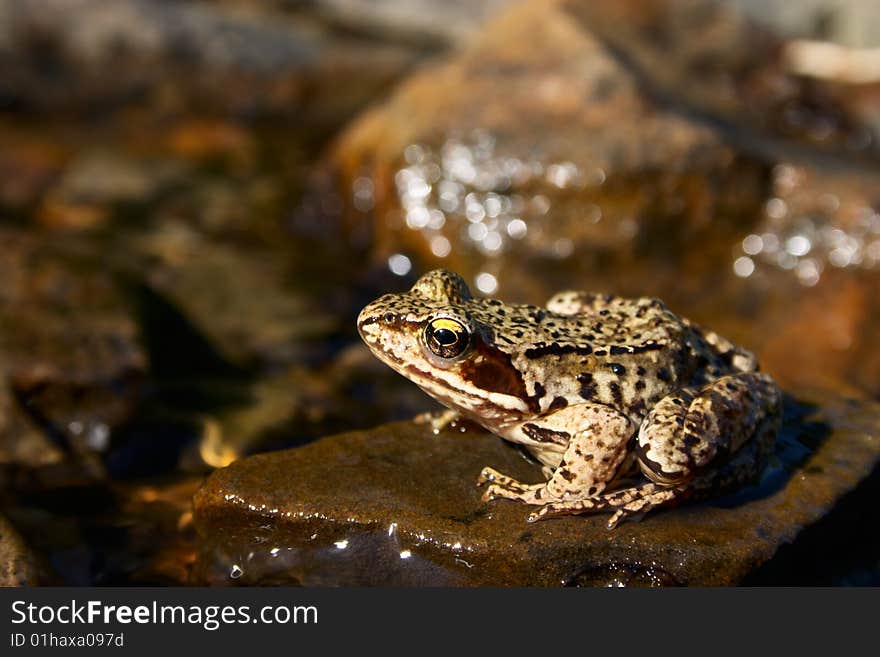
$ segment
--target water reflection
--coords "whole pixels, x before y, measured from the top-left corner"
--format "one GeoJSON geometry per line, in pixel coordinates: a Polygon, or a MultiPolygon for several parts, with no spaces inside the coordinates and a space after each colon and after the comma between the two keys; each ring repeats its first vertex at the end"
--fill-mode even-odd
{"type": "Polygon", "coordinates": [[[844,196],[815,189],[813,179],[817,174],[792,165],[782,164],[774,168],[773,175],[774,196],[765,203],[763,224],[758,231],[745,236],[740,245],[741,255],[734,256],[733,271],[738,276],[747,278],[765,266],[791,272],[805,286],[814,286],[829,267],[841,268],[875,269],[880,265],[880,215],[872,205],[864,200],[859,188],[852,189],[844,196]]]}
{"type": "MultiPolygon", "coordinates": [[[[598,169],[586,175],[574,162],[567,161],[546,163],[536,159],[526,160],[496,154],[494,137],[486,131],[474,131],[468,139],[449,138],[437,149],[421,144],[410,144],[403,152],[404,166],[393,175],[397,199],[402,212],[402,223],[407,229],[422,232],[433,254],[440,258],[448,256],[454,244],[460,242],[491,258],[504,253],[513,242],[526,238],[530,232],[530,224],[551,211],[551,200],[540,189],[582,189],[603,184],[606,172],[598,169]]],[[[353,184],[354,206],[363,211],[373,207],[373,185],[363,178],[357,178],[353,184]]],[[[595,224],[602,218],[601,210],[595,205],[587,209],[586,217],[595,224]]],[[[560,243],[553,251],[562,259],[573,252],[567,243],[560,243]]],[[[397,219],[389,218],[390,225],[397,219]]]]}

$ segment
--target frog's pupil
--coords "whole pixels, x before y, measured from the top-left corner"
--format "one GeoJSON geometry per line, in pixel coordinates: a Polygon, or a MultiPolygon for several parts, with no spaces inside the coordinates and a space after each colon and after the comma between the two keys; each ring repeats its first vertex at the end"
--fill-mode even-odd
{"type": "Polygon", "coordinates": [[[451,329],[440,328],[434,332],[434,337],[440,345],[446,346],[454,344],[458,339],[455,333],[451,329]]]}

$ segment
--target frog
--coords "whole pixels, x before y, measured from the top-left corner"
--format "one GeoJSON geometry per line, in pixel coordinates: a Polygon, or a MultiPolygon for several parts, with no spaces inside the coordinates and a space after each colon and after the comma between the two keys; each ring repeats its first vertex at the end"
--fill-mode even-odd
{"type": "Polygon", "coordinates": [[[772,377],[760,370],[755,354],[671,311],[661,300],[649,296],[632,298],[573,289],[556,293],[544,306],[506,303],[494,298],[475,297],[463,279],[453,272],[439,268],[421,275],[407,292],[385,294],[363,307],[356,322],[359,334],[374,355],[446,407],[435,427],[462,417],[521,447],[542,466],[544,481],[525,484],[486,465],[476,478],[486,502],[504,498],[533,506],[528,522],[562,516],[610,512],[609,529],[628,519],[639,519],[654,509],[733,490],[757,480],[772,452],[781,422],[782,393],[772,377]]]}

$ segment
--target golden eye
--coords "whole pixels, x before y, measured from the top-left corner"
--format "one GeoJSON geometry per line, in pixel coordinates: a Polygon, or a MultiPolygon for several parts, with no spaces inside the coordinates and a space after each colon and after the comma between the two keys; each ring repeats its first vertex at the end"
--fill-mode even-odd
{"type": "Polygon", "coordinates": [[[469,340],[469,331],[465,325],[454,319],[442,317],[429,321],[425,329],[425,344],[432,353],[442,358],[450,359],[459,356],[466,350],[469,340]]]}

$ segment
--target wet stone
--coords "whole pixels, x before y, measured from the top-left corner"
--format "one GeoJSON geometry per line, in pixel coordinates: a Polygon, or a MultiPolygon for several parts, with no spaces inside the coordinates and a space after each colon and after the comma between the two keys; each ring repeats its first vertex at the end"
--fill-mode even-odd
{"type": "Polygon", "coordinates": [[[764,159],[733,147],[715,125],[656,97],[651,87],[564,2],[548,0],[518,4],[494,17],[464,48],[432,67],[419,70],[402,83],[385,103],[362,115],[336,141],[314,182],[315,199],[305,198],[303,213],[311,212],[332,193],[342,200],[340,218],[354,241],[363,243],[377,262],[387,261],[394,272],[401,254],[428,267],[439,265],[456,270],[470,282],[487,273],[476,286],[486,294],[509,291],[545,296],[570,283],[574,275],[586,279],[608,269],[642,269],[642,278],[652,279],[672,252],[707,263],[726,252],[723,238],[751,225],[761,208],[768,169],[764,159]],[[540,267],[550,288],[537,290],[533,276],[523,274],[540,267]]]}
{"type": "Polygon", "coordinates": [[[741,580],[832,509],[837,501],[870,473],[880,458],[880,406],[814,391],[786,403],[786,421],[773,458],[759,482],[730,495],[672,509],[659,509],[639,522],[628,522],[609,532],[606,514],[555,519],[531,524],[526,522],[530,507],[505,500],[483,503],[474,480],[487,464],[526,482],[541,480],[540,469],[509,444],[480,430],[448,428],[435,437],[427,426],[406,421],[326,438],[303,447],[246,458],[214,473],[194,497],[194,519],[199,538],[196,580],[216,584],[374,585],[536,585],[732,585],[741,580]]]}

